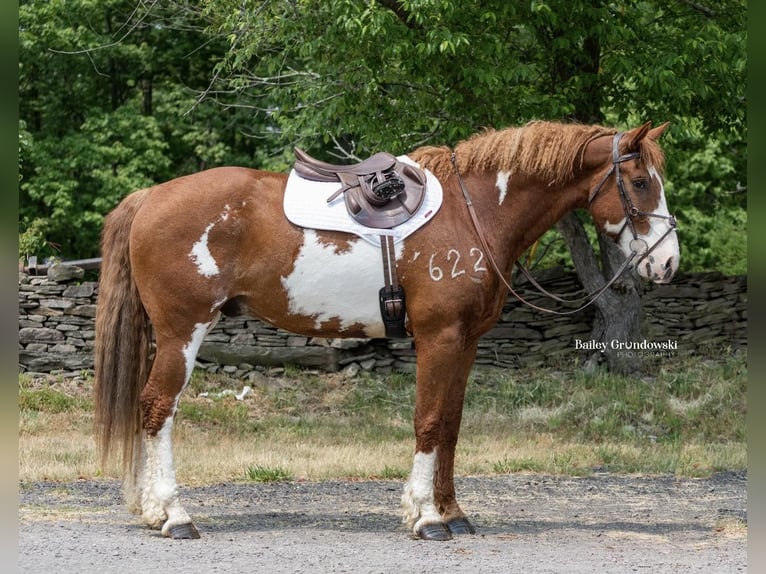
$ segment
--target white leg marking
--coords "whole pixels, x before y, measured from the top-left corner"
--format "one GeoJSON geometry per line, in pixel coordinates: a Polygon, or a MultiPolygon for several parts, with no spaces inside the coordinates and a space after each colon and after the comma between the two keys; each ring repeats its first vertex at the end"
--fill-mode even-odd
{"type": "Polygon", "coordinates": [[[141,470],[135,478],[134,492],[125,494],[129,504],[135,512],[139,498],[136,494],[140,493],[140,511],[145,522],[152,528],[162,528],[163,535],[169,536],[170,528],[178,524],[190,523],[191,519],[179,502],[172,450],[172,429],[174,417],[181,394],[191,378],[196,356],[205,336],[218,320],[219,316],[207,323],[196,323],[190,341],[182,348],[185,364],[185,377],[182,389],[175,398],[173,410],[156,436],[150,437],[143,433],[142,461],[141,470]]]}
{"type": "Polygon", "coordinates": [[[143,490],[142,499],[143,520],[152,528],[162,528],[163,535],[168,536],[170,528],[175,525],[190,523],[191,519],[179,502],[172,452],[172,445],[171,436],[172,432],[173,416],[169,416],[157,436],[145,438],[146,450],[146,472],[147,480],[143,490]]]}
{"type": "MultiPolygon", "coordinates": [[[[363,240],[359,239],[350,244],[350,248],[341,252],[336,251],[335,246],[321,243],[315,231],[306,229],[304,233],[304,241],[290,275],[282,278],[282,284],[288,296],[290,313],[314,318],[314,327],[319,330],[324,322],[339,321],[341,330],[362,325],[367,337],[384,337],[384,331],[378,303],[378,293],[383,281],[383,267],[379,249],[363,240]]],[[[403,246],[401,242],[396,247],[397,260],[402,255],[403,246]]]]}
{"type": "Polygon", "coordinates": [[[500,171],[497,173],[496,186],[499,191],[499,201],[498,205],[502,205],[506,196],[507,192],[507,188],[508,182],[511,172],[507,171],[500,171]]]}
{"type": "Polygon", "coordinates": [[[437,455],[436,449],[432,452],[427,454],[419,452],[414,455],[412,471],[409,479],[405,485],[401,501],[404,511],[404,522],[416,535],[422,525],[443,522],[442,518],[436,508],[434,501],[434,475],[436,467],[437,455]]]}

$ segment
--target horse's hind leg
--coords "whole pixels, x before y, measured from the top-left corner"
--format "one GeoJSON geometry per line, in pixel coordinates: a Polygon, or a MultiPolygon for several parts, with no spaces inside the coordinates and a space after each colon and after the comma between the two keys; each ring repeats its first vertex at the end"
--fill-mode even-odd
{"type": "MultiPolygon", "coordinates": [[[[199,538],[199,534],[190,517],[180,503],[176,482],[171,440],[173,421],[181,393],[191,377],[197,353],[205,335],[216,321],[211,320],[204,323],[195,323],[185,330],[175,325],[171,335],[164,334],[161,329],[157,329],[157,350],[148,381],[141,394],[140,401],[143,418],[142,452],[137,461],[141,466],[135,474],[136,493],[132,496],[134,503],[140,501],[140,512],[145,522],[152,528],[160,528],[164,536],[175,538],[199,538]],[[182,332],[188,333],[185,337],[176,334],[182,332]]],[[[126,493],[129,503],[131,495],[126,493]]]]}

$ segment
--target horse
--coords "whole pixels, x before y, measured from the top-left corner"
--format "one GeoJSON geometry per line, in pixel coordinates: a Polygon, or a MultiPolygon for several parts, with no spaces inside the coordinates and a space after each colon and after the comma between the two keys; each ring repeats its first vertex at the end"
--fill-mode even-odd
{"type": "MultiPolygon", "coordinates": [[[[123,493],[127,506],[151,528],[170,538],[199,538],[199,531],[182,505],[175,474],[171,434],[180,396],[190,379],[201,342],[222,315],[245,314],[297,334],[329,338],[385,337],[377,293],[383,263],[377,248],[353,234],[297,227],[284,216],[282,203],[288,175],[242,167],[217,167],[129,193],[105,218],[101,242],[102,255],[96,323],[94,402],[96,440],[103,464],[119,449],[122,453],[123,493]]],[[[406,156],[440,181],[444,197],[440,210],[424,225],[394,247],[396,274],[406,294],[406,330],[417,350],[413,460],[401,497],[405,524],[415,538],[441,541],[476,530],[457,502],[454,480],[454,462],[466,387],[481,335],[495,325],[508,294],[508,280],[515,261],[547,230],[572,209],[586,209],[599,229],[614,240],[642,279],[659,283],[669,282],[679,265],[679,246],[673,218],[668,213],[663,184],[664,154],[657,141],[669,124],[652,127],[651,122],[623,131],[598,125],[534,121],[522,126],[483,130],[453,146],[423,146],[406,156]]]]}

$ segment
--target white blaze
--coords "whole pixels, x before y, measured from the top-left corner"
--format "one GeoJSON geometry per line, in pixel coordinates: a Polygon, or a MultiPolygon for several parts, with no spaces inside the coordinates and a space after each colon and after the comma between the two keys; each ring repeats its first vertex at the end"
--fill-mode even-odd
{"type": "MultiPolygon", "coordinates": [[[[660,186],[660,199],[658,205],[651,213],[662,217],[648,217],[650,228],[647,234],[637,233],[637,237],[645,242],[646,247],[636,255],[635,259],[639,259],[646,249],[653,249],[649,256],[640,261],[637,270],[640,276],[658,283],[668,282],[678,268],[680,257],[680,249],[676,232],[671,232],[666,235],[670,227],[668,218],[670,214],[667,207],[662,179],[654,167],[649,167],[649,174],[657,180],[660,186]]],[[[629,228],[626,224],[626,217],[616,223],[605,222],[604,228],[606,232],[615,235],[623,231],[618,238],[618,244],[625,255],[630,255],[633,238],[629,228]]]]}

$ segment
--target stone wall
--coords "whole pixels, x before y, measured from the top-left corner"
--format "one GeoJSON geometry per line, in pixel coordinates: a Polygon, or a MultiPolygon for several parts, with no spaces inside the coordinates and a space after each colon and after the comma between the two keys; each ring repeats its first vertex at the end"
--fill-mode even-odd
{"type": "MultiPolygon", "coordinates": [[[[281,367],[287,363],[325,371],[364,370],[382,373],[414,370],[416,355],[411,339],[323,339],[298,336],[250,318],[224,318],[206,338],[198,357],[198,366],[212,371],[221,370],[242,377],[257,367],[281,367]]],[[[98,290],[96,282],[82,280],[82,272],[54,268],[46,277],[19,275],[19,370],[36,372],[75,371],[92,368],[95,312],[98,290]]],[[[669,285],[647,285],[642,308],[642,332],[648,341],[677,341],[676,353],[690,353],[727,346],[742,347],[746,345],[747,309],[747,276],[724,276],[716,272],[681,274],[669,285]]],[[[503,367],[542,364],[577,355],[576,340],[589,340],[593,310],[588,309],[574,316],[556,316],[535,311],[509,297],[497,325],[482,338],[476,362],[480,365],[503,367]]],[[[575,273],[552,268],[536,275],[547,290],[569,298],[583,294],[575,273]]],[[[532,302],[550,306],[551,301],[522,285],[519,293],[532,302]]]]}

